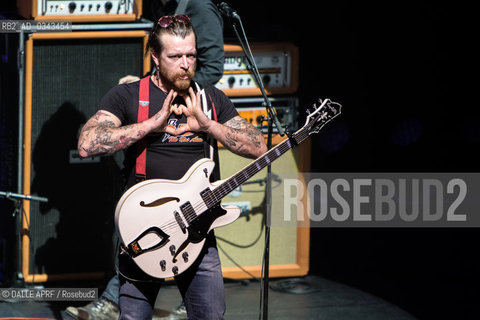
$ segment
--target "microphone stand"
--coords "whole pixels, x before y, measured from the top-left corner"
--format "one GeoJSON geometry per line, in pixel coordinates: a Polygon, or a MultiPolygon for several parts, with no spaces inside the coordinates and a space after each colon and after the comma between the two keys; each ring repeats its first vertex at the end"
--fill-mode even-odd
{"type": "Polygon", "coordinates": [[[38,196],[21,194],[15,193],[10,192],[0,191],[0,196],[2,196],[8,199],[15,200],[13,199],[18,199],[35,201],[44,202],[48,202],[48,198],[38,196]]]}
{"type": "MultiPolygon", "coordinates": [[[[241,19],[239,15],[235,13],[232,20],[233,22],[232,27],[239,41],[245,56],[247,63],[247,68],[253,75],[256,83],[261,92],[264,99],[264,105],[266,108],[268,116],[267,121],[268,125],[267,142],[267,147],[269,151],[272,146],[272,140],[273,128],[272,123],[274,123],[280,136],[284,136],[285,133],[279,121],[275,111],[265,91],[264,85],[259,72],[249,45],[241,19]],[[242,33],[245,45],[237,29],[237,26],[235,20],[237,20],[242,33]]],[[[265,230],[265,243],[264,260],[262,268],[263,272],[262,306],[262,320],[268,320],[268,303],[269,281],[269,267],[270,245],[271,206],[272,181],[271,180],[271,163],[267,167],[266,192],[266,207],[265,230]]]]}
{"type": "MultiPolygon", "coordinates": [[[[10,200],[14,203],[14,211],[12,214],[16,221],[15,226],[16,230],[15,235],[17,237],[16,242],[17,247],[15,249],[17,255],[21,247],[21,232],[22,228],[21,223],[23,211],[23,200],[43,202],[48,202],[48,198],[33,195],[29,195],[17,193],[6,191],[0,191],[0,197],[4,197],[10,200]]],[[[15,269],[15,273],[16,273],[13,277],[13,286],[18,286],[23,287],[23,275],[21,274],[20,259],[18,255],[17,259],[15,269]]]]}

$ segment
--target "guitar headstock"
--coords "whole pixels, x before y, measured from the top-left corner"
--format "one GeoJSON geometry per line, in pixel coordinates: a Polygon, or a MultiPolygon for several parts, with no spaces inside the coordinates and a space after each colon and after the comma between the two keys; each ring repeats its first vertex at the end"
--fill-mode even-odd
{"type": "Polygon", "coordinates": [[[323,127],[327,123],[340,114],[342,106],[339,103],[333,102],[329,99],[321,100],[323,99],[318,99],[307,111],[308,117],[307,115],[306,121],[303,127],[294,134],[294,137],[298,144],[305,139],[309,135],[319,132],[323,127]]]}
{"type": "Polygon", "coordinates": [[[341,109],[342,107],[339,103],[333,102],[329,99],[321,100],[323,99],[319,99],[307,110],[307,114],[308,114],[304,128],[308,128],[309,134],[318,133],[323,126],[341,113],[341,109]]]}

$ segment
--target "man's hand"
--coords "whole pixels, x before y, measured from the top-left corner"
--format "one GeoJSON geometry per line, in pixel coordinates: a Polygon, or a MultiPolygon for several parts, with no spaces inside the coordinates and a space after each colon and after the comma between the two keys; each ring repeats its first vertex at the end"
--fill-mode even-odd
{"type": "Polygon", "coordinates": [[[171,113],[173,112],[177,113],[178,108],[172,104],[172,103],[178,94],[175,90],[170,90],[165,100],[161,110],[155,114],[152,118],[149,119],[151,127],[151,131],[156,132],[166,132],[170,134],[174,134],[174,128],[168,126],[168,119],[171,113]]]}
{"type": "Polygon", "coordinates": [[[178,115],[184,114],[187,119],[187,123],[179,128],[168,133],[175,135],[180,135],[186,132],[208,132],[212,122],[204,113],[201,107],[201,96],[200,92],[194,93],[193,89],[190,87],[187,94],[183,94],[182,97],[184,98],[186,106],[182,104],[178,106],[172,106],[171,111],[178,115]]]}

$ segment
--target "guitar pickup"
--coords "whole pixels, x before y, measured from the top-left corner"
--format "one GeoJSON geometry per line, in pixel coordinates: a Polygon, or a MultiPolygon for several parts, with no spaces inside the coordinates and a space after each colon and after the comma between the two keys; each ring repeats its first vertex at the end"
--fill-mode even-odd
{"type": "Polygon", "coordinates": [[[204,202],[207,206],[209,208],[213,207],[215,204],[219,202],[215,197],[211,190],[208,187],[200,192],[200,196],[201,196],[204,202]]]}
{"type": "Polygon", "coordinates": [[[188,223],[189,224],[194,220],[198,217],[197,216],[194,209],[189,201],[186,202],[180,206],[180,209],[185,219],[188,223]]]}

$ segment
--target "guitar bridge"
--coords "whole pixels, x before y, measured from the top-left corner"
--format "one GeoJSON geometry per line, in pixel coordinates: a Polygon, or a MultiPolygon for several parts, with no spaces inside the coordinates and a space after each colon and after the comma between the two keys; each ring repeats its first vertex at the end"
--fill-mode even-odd
{"type": "Polygon", "coordinates": [[[176,211],[175,210],[174,215],[175,219],[179,226],[181,230],[185,235],[186,233],[186,227],[183,221],[180,216],[180,214],[176,211]]]}

